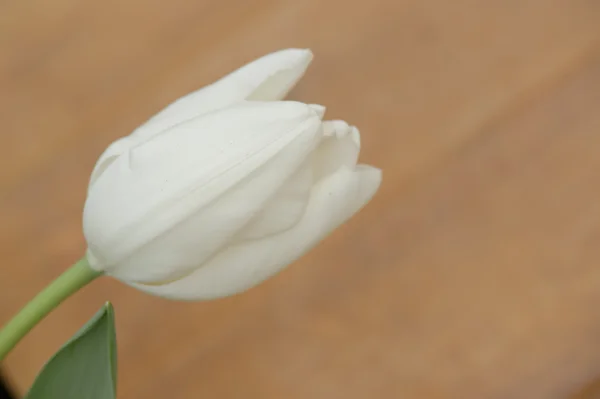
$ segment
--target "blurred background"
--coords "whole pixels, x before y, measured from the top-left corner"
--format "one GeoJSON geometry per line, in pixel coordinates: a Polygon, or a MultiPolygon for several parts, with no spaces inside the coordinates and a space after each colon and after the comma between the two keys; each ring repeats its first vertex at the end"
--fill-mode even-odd
{"type": "Polygon", "coordinates": [[[242,295],[213,302],[178,303],[148,296],[105,278],[78,293],[37,327],[2,364],[2,372],[17,395],[23,394],[47,358],[109,299],[116,307],[119,352],[119,396],[123,398],[541,398],[600,398],[600,221],[600,2],[596,0],[381,0],[359,1],[325,0],[133,0],[127,1],[25,0],[0,3],[0,325],[83,253],[85,248],[80,220],[89,174],[99,154],[113,140],[128,133],[169,102],[216,79],[258,56],[286,47],[310,47],[317,57],[291,99],[328,106],[327,117],[345,119],[362,129],[362,161],[384,169],[384,185],[370,205],[311,252],[275,278],[242,295]]]}

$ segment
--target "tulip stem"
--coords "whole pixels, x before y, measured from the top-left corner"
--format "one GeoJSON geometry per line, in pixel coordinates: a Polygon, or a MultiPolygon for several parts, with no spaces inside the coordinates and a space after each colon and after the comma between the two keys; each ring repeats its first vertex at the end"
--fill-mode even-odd
{"type": "Polygon", "coordinates": [[[12,349],[32,328],[61,303],[67,298],[102,274],[94,270],[90,267],[86,257],[84,256],[40,292],[11,320],[0,331],[0,360],[2,360],[12,349]]]}

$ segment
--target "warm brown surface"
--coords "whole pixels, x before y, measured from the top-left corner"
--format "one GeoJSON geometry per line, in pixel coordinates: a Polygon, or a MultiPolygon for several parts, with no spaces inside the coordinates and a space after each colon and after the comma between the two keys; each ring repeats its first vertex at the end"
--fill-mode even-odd
{"type": "Polygon", "coordinates": [[[70,300],[21,343],[3,365],[15,386],[23,393],[47,357],[108,299],[115,303],[118,324],[121,398],[427,398],[600,398],[600,220],[600,1],[592,0],[472,1],[324,0],[119,1],[32,0],[0,2],[0,263],[0,324],[38,290],[84,252],[80,221],[88,176],[97,156],[110,141],[125,134],[169,101],[216,78],[255,57],[282,47],[311,47],[317,59],[292,98],[328,105],[328,116],[345,118],[363,131],[363,160],[384,168],[384,185],[375,200],[359,215],[288,270],[245,295],[209,303],[176,303],[144,295],[111,280],[97,282],[70,300]]]}

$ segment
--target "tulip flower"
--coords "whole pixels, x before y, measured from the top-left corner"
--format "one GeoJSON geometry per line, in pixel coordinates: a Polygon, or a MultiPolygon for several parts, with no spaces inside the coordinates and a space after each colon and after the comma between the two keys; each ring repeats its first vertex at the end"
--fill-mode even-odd
{"type": "Polygon", "coordinates": [[[0,361],[41,320],[68,297],[100,276],[108,275],[147,293],[178,300],[213,299],[245,291],[272,276],[300,257],[361,209],[379,189],[382,171],[371,166],[357,164],[360,148],[359,129],[341,120],[324,121],[324,106],[282,100],[303,75],[312,58],[310,50],[289,49],[270,54],[251,62],[214,83],[177,100],[128,135],[112,143],[100,157],[91,175],[83,216],[83,228],[88,247],[86,254],[41,291],[0,330],[0,361]]]}
{"type": "Polygon", "coordinates": [[[381,170],[357,163],[360,147],[359,131],[342,120],[322,121],[326,109],[322,106],[282,100],[304,73],[312,58],[310,50],[290,49],[273,53],[253,61],[212,84],[177,100],[127,136],[112,143],[98,160],[91,176],[83,217],[84,234],[88,243],[87,258],[91,268],[148,293],[172,299],[191,300],[212,299],[242,292],[272,276],[300,257],[363,207],[377,191],[381,181],[381,170]]]}

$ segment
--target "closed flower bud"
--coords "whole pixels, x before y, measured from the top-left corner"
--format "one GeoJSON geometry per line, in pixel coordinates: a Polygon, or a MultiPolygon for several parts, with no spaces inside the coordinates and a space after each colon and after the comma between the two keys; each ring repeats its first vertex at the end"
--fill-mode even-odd
{"type": "Polygon", "coordinates": [[[322,121],[325,107],[281,100],[302,76],[312,57],[311,51],[291,49],[270,54],[246,65],[215,83],[179,99],[127,136],[111,144],[97,162],[91,177],[83,217],[84,231],[88,246],[87,256],[91,266],[145,292],[173,299],[191,300],[216,298],[241,292],[267,279],[301,256],[366,204],[378,189],[381,179],[380,169],[356,164],[361,144],[358,130],[342,121],[322,121]]]}

